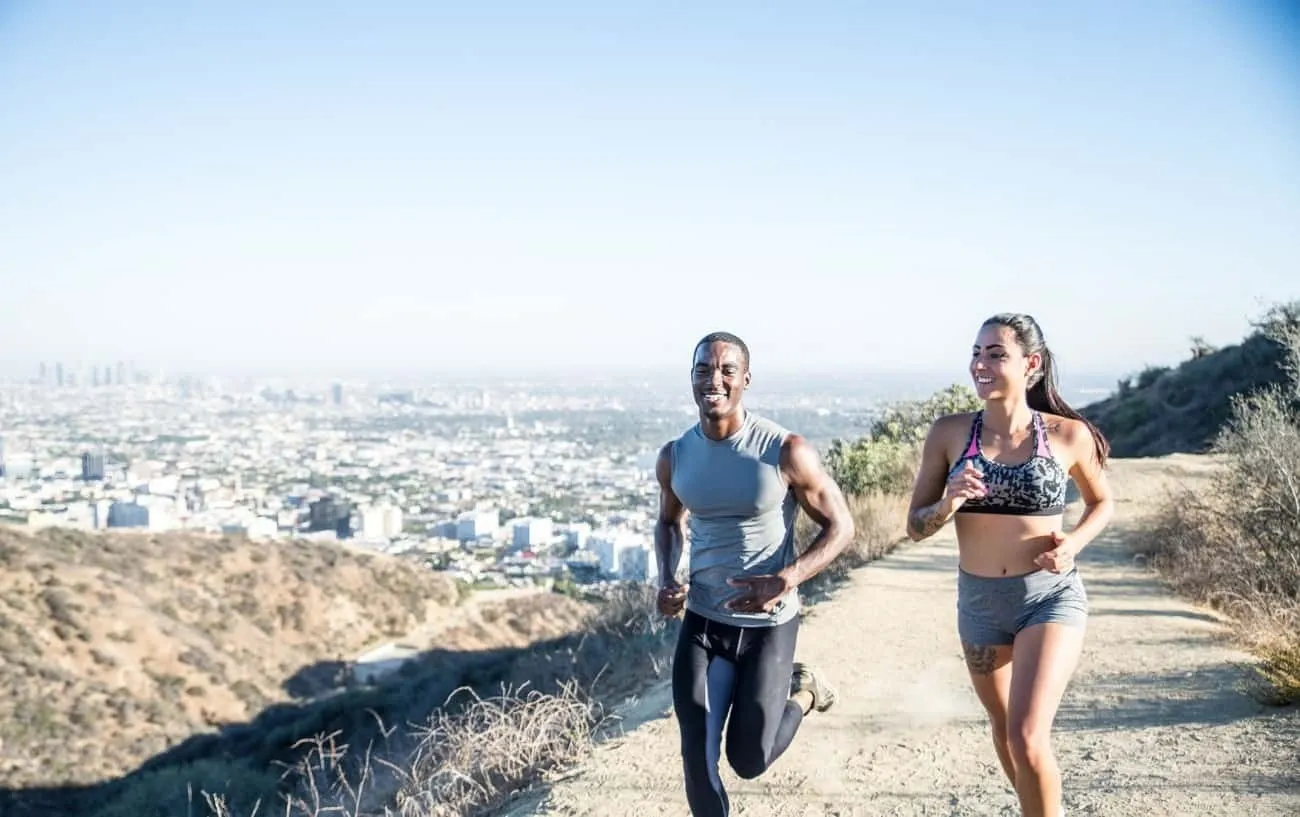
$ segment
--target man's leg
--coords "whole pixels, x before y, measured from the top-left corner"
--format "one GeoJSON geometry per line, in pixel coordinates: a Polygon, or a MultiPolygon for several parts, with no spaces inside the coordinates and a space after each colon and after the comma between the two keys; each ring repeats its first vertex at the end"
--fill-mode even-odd
{"type": "Polygon", "coordinates": [[[749,779],[759,776],[789,747],[805,715],[805,709],[790,697],[794,655],[799,621],[797,617],[777,627],[744,628],[737,651],[736,678],[730,721],[727,728],[727,759],[738,776],[749,779]]]}
{"type": "Polygon", "coordinates": [[[718,772],[721,750],[721,737],[735,678],[735,665],[710,651],[705,619],[687,611],[679,636],[672,673],[674,706],[681,737],[681,750],[687,799],[693,817],[728,817],[729,801],[718,772]]]}

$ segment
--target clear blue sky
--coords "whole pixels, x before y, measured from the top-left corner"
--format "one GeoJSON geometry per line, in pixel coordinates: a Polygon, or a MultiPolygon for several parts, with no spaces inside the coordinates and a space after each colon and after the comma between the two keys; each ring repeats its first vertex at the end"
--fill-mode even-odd
{"type": "Polygon", "coordinates": [[[962,369],[978,322],[995,310],[1034,312],[1066,367],[1110,371],[1181,360],[1191,334],[1233,343],[1269,302],[1300,297],[1300,28],[1271,5],[1174,0],[1086,3],[823,3],[504,3],[0,2],[0,360],[34,367],[36,360],[135,360],[179,365],[517,369],[616,364],[685,366],[695,338],[718,327],[747,337],[757,369],[962,369]]]}

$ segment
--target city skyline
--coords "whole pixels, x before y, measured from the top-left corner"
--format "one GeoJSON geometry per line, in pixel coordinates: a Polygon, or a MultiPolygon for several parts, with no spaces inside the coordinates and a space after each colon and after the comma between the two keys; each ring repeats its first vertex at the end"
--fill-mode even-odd
{"type": "Polygon", "coordinates": [[[371,3],[363,9],[238,2],[203,8],[143,2],[111,7],[8,6],[0,16],[0,84],[8,125],[0,130],[1,360],[7,369],[46,360],[146,358],[166,367],[437,371],[676,367],[697,338],[717,328],[739,333],[767,371],[960,371],[977,325],[992,312],[1025,311],[1037,316],[1054,351],[1074,371],[1130,372],[1183,360],[1192,335],[1219,346],[1239,341],[1268,304],[1297,297],[1295,224],[1300,222],[1300,27],[1283,4],[1156,3],[1082,11],[1017,2],[970,13],[818,3],[756,11],[744,5],[538,8],[504,1],[457,8],[371,3]]]}

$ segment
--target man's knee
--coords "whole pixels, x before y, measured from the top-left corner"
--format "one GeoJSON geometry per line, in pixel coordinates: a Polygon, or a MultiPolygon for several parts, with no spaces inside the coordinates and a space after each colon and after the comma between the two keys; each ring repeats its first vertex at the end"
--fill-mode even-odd
{"type": "Polygon", "coordinates": [[[754,742],[747,742],[729,741],[727,748],[727,759],[729,764],[738,777],[745,779],[753,779],[758,777],[769,768],[770,763],[761,746],[754,742]]]}

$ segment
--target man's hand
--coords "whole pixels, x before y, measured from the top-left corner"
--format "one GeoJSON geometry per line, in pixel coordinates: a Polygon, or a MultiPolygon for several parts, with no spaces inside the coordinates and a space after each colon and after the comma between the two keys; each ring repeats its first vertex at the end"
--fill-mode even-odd
{"type": "Polygon", "coordinates": [[[793,588],[792,583],[784,576],[778,575],[761,575],[731,578],[727,581],[731,586],[746,589],[745,593],[727,602],[725,607],[730,610],[743,613],[770,613],[776,606],[777,602],[793,588]]]}
{"type": "Polygon", "coordinates": [[[674,617],[680,614],[685,604],[687,593],[687,586],[673,583],[661,587],[657,596],[657,606],[660,613],[667,617],[674,617]]]}
{"type": "Polygon", "coordinates": [[[1053,531],[1050,535],[1052,547],[1035,557],[1034,562],[1037,566],[1050,572],[1059,574],[1068,571],[1074,566],[1075,550],[1069,536],[1059,531],[1053,531]]]}

